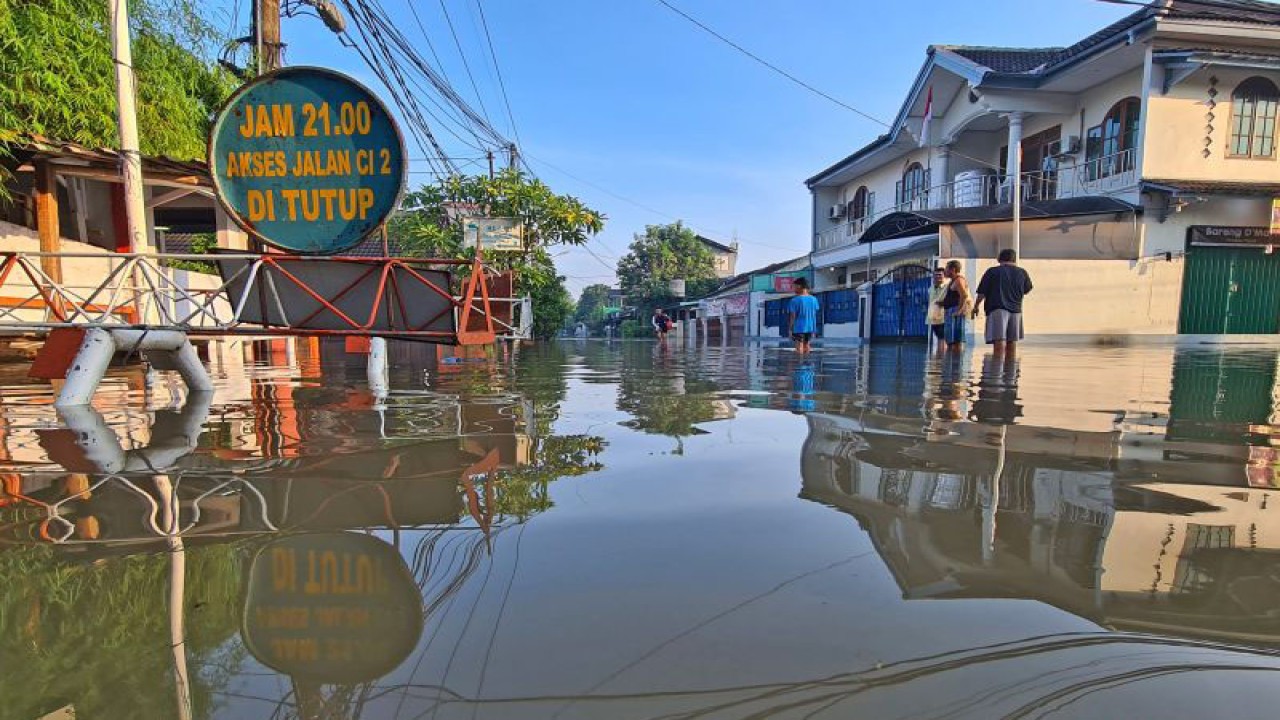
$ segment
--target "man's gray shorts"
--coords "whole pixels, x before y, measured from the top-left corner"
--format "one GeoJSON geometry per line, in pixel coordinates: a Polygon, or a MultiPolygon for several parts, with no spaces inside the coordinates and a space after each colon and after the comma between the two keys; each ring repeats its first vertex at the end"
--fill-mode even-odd
{"type": "Polygon", "coordinates": [[[986,316],[985,339],[987,343],[991,343],[1007,341],[1017,341],[1023,338],[1022,313],[1013,313],[1002,309],[992,311],[986,316]]]}

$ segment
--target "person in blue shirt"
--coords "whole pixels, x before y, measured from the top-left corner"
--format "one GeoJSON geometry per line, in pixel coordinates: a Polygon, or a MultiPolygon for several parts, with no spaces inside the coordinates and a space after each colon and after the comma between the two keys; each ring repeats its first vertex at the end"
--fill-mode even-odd
{"type": "Polygon", "coordinates": [[[813,336],[817,330],[817,320],[819,308],[819,300],[810,294],[807,282],[802,278],[796,278],[793,282],[793,288],[795,295],[788,304],[789,334],[796,344],[797,353],[808,354],[810,350],[810,344],[813,336]]]}

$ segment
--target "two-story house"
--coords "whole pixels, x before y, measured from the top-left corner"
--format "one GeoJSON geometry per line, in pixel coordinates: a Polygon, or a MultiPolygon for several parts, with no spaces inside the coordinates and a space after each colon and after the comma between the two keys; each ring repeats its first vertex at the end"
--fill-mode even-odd
{"type": "Polygon", "coordinates": [[[1138,11],[1068,47],[1022,49],[934,45],[887,134],[808,179],[813,211],[813,260],[817,290],[863,287],[864,300],[856,322],[826,325],[828,336],[923,337],[929,270],[937,263],[959,258],[973,283],[1004,248],[1016,248],[1037,287],[1025,304],[1028,333],[1066,335],[1280,333],[1280,258],[1271,218],[1280,187],[1276,142],[1280,81],[1280,5],[1254,0],[1166,0],[1138,11]]]}

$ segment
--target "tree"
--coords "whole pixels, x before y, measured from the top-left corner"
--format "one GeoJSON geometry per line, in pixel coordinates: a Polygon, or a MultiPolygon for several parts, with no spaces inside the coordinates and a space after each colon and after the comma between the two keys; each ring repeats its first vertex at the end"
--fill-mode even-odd
{"type": "MultiPolygon", "coordinates": [[[[0,143],[26,132],[92,146],[118,147],[114,71],[110,50],[108,3],[101,0],[0,0],[0,143]]],[[[134,44],[133,59],[136,74],[141,151],[183,159],[203,159],[206,153],[206,138],[212,115],[236,84],[232,76],[211,60],[214,51],[224,40],[203,15],[198,0],[130,0],[129,5],[134,44]]]]}
{"type": "Polygon", "coordinates": [[[584,323],[590,327],[597,327],[604,322],[605,312],[608,307],[611,290],[609,286],[604,284],[593,284],[584,288],[577,303],[574,319],[578,322],[584,323]]]}
{"type": "Polygon", "coordinates": [[[575,197],[555,194],[546,184],[511,168],[491,178],[484,176],[453,176],[407,194],[399,211],[388,224],[388,235],[405,253],[412,256],[462,258],[471,257],[472,250],[464,246],[462,223],[452,220],[450,209],[457,208],[491,217],[514,217],[522,221],[527,250],[523,253],[492,253],[485,260],[496,269],[514,271],[520,291],[530,293],[533,302],[534,332],[539,337],[550,337],[560,330],[572,313],[572,300],[564,286],[564,278],[558,274],[548,248],[555,245],[582,245],[604,228],[605,215],[587,207],[575,197]]]}
{"type": "Polygon", "coordinates": [[[553,281],[542,281],[528,288],[534,313],[533,332],[534,337],[542,339],[552,338],[568,326],[574,310],[572,298],[564,284],[565,278],[556,274],[553,281]]]}
{"type": "Polygon", "coordinates": [[[672,224],[647,226],[644,235],[636,235],[628,254],[618,261],[617,272],[623,293],[633,301],[642,314],[647,314],[656,306],[673,300],[675,296],[670,292],[670,280],[685,279],[687,296],[696,297],[714,289],[716,282],[713,257],[710,251],[697,237],[693,231],[679,222],[672,224]]]}

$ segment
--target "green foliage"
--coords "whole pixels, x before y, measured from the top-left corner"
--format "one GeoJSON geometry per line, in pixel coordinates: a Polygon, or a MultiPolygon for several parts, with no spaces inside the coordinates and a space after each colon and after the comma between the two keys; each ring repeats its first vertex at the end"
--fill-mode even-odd
{"type": "MultiPolygon", "coordinates": [[[[217,274],[217,267],[211,262],[195,260],[164,260],[166,265],[173,268],[209,274],[217,274]]],[[[217,250],[217,233],[201,233],[194,237],[191,246],[191,252],[197,254],[211,254],[217,250]]]]}
{"type": "Polygon", "coordinates": [[[671,294],[669,284],[672,279],[685,279],[687,297],[697,297],[711,291],[716,284],[713,255],[690,228],[678,222],[672,224],[647,226],[644,235],[636,235],[628,254],[619,260],[617,271],[623,293],[632,301],[642,316],[647,316],[655,307],[675,300],[675,296],[671,294]]]}
{"type": "Polygon", "coordinates": [[[602,469],[604,465],[597,460],[606,444],[602,437],[586,435],[553,435],[537,440],[533,451],[533,463],[502,472],[496,480],[496,494],[495,507],[499,515],[524,520],[533,515],[550,509],[553,505],[549,491],[550,483],[561,478],[584,475],[602,469]]]}
{"type": "Polygon", "coordinates": [[[520,291],[529,293],[533,302],[535,337],[550,338],[565,327],[574,310],[572,300],[547,248],[554,245],[583,245],[604,227],[605,215],[588,208],[573,196],[555,194],[547,185],[516,170],[506,170],[491,178],[484,176],[455,176],[421,188],[406,195],[401,207],[388,224],[388,236],[410,256],[458,258],[470,257],[472,251],[464,247],[462,224],[449,219],[447,208],[454,204],[481,209],[489,217],[513,217],[522,220],[528,250],[524,253],[494,253],[486,257],[486,262],[496,269],[514,271],[520,291]]]}
{"type": "Polygon", "coordinates": [[[608,285],[602,284],[593,284],[584,288],[576,306],[574,321],[582,322],[597,330],[603,322],[610,295],[610,289],[608,285]]]}
{"type": "Polygon", "coordinates": [[[624,338],[650,338],[654,337],[654,331],[648,320],[634,319],[628,319],[620,324],[619,329],[620,336],[624,338]]]}
{"type": "MultiPolygon", "coordinates": [[[[101,0],[0,0],[0,142],[24,131],[92,146],[118,147],[114,69],[110,52],[108,3],[101,0]]],[[[213,112],[235,85],[230,75],[208,60],[219,41],[217,34],[203,17],[198,0],[131,0],[129,4],[132,26],[141,149],[145,154],[166,155],[183,159],[199,159],[205,156],[206,135],[213,112]]]]}
{"type": "MultiPolygon", "coordinates": [[[[90,564],[68,562],[48,546],[10,547],[0,552],[0,575],[12,579],[0,593],[0,662],[5,670],[0,685],[5,701],[4,717],[37,718],[71,703],[80,717],[172,717],[175,705],[168,616],[169,553],[110,558],[90,564]]],[[[213,691],[225,689],[227,671],[238,664],[239,646],[226,643],[237,634],[242,555],[238,545],[219,545],[187,549],[185,606],[188,659],[192,668],[208,667],[211,671],[191,674],[194,717],[210,717],[216,701],[213,691]]]]}
{"type": "Polygon", "coordinates": [[[572,298],[564,285],[564,278],[557,275],[555,281],[538,283],[529,288],[534,314],[533,333],[535,337],[542,339],[552,338],[568,326],[574,310],[572,298]]]}
{"type": "Polygon", "coordinates": [[[389,236],[406,250],[421,256],[464,257],[463,232],[460,222],[450,222],[446,209],[452,204],[478,207],[489,217],[510,217],[520,219],[524,227],[525,239],[531,250],[552,245],[582,245],[604,228],[605,216],[588,208],[576,197],[555,194],[546,184],[517,170],[506,170],[491,178],[484,176],[454,176],[406,194],[400,210],[388,225],[389,236]]]}

